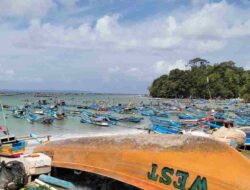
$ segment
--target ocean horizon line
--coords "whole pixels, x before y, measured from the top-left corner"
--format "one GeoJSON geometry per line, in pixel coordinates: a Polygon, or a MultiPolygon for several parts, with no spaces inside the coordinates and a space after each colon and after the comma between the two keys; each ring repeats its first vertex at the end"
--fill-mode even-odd
{"type": "Polygon", "coordinates": [[[0,93],[80,93],[89,94],[112,95],[147,95],[147,93],[130,93],[114,92],[95,92],[91,91],[77,90],[38,90],[32,89],[34,90],[29,90],[7,89],[0,89],[0,93]]]}

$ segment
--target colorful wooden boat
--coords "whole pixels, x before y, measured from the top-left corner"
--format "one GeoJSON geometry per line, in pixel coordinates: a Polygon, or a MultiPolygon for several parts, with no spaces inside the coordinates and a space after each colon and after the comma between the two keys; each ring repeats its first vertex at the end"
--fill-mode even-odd
{"type": "Polygon", "coordinates": [[[161,117],[168,118],[169,116],[169,114],[164,112],[157,112],[156,115],[157,117],[161,117]]]}
{"type": "Polygon", "coordinates": [[[250,161],[234,149],[223,143],[207,138],[195,137],[183,135],[169,135],[147,134],[141,135],[120,136],[100,137],[92,137],[51,142],[47,144],[37,147],[33,152],[43,152],[52,157],[54,167],[71,169],[89,172],[115,179],[142,189],[153,190],[172,190],[176,189],[201,190],[250,190],[250,161]]]}
{"type": "Polygon", "coordinates": [[[246,137],[245,144],[243,145],[247,146],[250,146],[250,132],[246,132],[246,137]]]}
{"type": "Polygon", "coordinates": [[[33,123],[39,121],[40,117],[37,117],[39,116],[31,113],[29,113],[27,120],[29,123],[33,123]]]}
{"type": "Polygon", "coordinates": [[[162,119],[155,117],[149,117],[149,118],[153,124],[157,125],[158,126],[163,126],[161,127],[169,126],[177,128],[183,127],[181,126],[183,125],[172,120],[162,119]]]}
{"type": "Polygon", "coordinates": [[[218,129],[222,127],[223,126],[218,125],[214,123],[208,122],[210,121],[204,121],[206,122],[201,122],[207,125],[212,128],[217,128],[218,129]]]}
{"type": "Polygon", "coordinates": [[[195,120],[197,121],[200,120],[196,117],[191,116],[186,114],[178,114],[178,118],[180,119],[187,120],[195,120]]]}
{"type": "Polygon", "coordinates": [[[42,123],[45,125],[50,125],[54,122],[54,118],[50,117],[51,116],[47,116],[43,118],[42,119],[42,123]]]}
{"type": "Polygon", "coordinates": [[[180,133],[180,130],[177,128],[170,127],[168,126],[169,127],[165,126],[161,126],[154,124],[151,128],[155,133],[162,134],[176,134],[180,133]]]}
{"type": "Polygon", "coordinates": [[[25,151],[26,146],[26,142],[23,140],[17,140],[16,137],[12,136],[8,136],[6,137],[0,138],[0,156],[13,157],[18,157],[24,153],[25,151]]]}
{"type": "Polygon", "coordinates": [[[24,118],[25,116],[25,111],[21,109],[16,109],[18,110],[13,110],[13,117],[18,118],[24,118]]]}
{"type": "Polygon", "coordinates": [[[120,120],[122,121],[135,123],[139,123],[145,118],[140,117],[130,116],[131,117],[127,117],[120,120]]]}
{"type": "Polygon", "coordinates": [[[108,117],[104,117],[100,116],[96,118],[90,117],[86,115],[82,115],[80,121],[82,123],[92,124],[95,125],[100,126],[107,127],[111,125],[115,125],[116,123],[115,121],[111,121],[108,117]]]}

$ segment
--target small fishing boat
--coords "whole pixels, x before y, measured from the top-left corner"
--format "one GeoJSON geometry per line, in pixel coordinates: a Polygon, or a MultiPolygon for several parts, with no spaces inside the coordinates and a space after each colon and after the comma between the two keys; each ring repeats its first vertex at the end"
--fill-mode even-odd
{"type": "Polygon", "coordinates": [[[27,120],[29,123],[33,123],[39,121],[40,117],[37,115],[30,113],[29,114],[27,120]]]}
{"type": "Polygon", "coordinates": [[[7,136],[0,138],[0,156],[13,157],[19,157],[25,152],[26,142],[22,140],[17,140],[15,136],[11,136],[7,135],[7,136]]]}
{"type": "Polygon", "coordinates": [[[63,121],[66,116],[64,112],[58,112],[60,111],[56,112],[55,118],[60,121],[63,121]]]}
{"type": "Polygon", "coordinates": [[[122,121],[135,123],[139,123],[145,118],[141,117],[129,116],[131,117],[127,117],[120,120],[122,121]]]}
{"type": "Polygon", "coordinates": [[[108,118],[104,117],[98,117],[93,119],[92,120],[92,124],[100,126],[107,127],[113,124],[111,122],[108,118]]]}
{"type": "Polygon", "coordinates": [[[245,146],[250,146],[250,132],[246,132],[246,139],[244,145],[245,146]]]}
{"type": "Polygon", "coordinates": [[[105,116],[107,117],[112,121],[119,122],[117,121],[121,121],[124,119],[119,117],[109,114],[105,116]]]}
{"type": "Polygon", "coordinates": [[[141,115],[146,116],[154,116],[156,114],[151,110],[147,111],[143,111],[142,110],[141,115]]]}
{"type": "Polygon", "coordinates": [[[205,122],[201,122],[211,127],[212,128],[217,128],[218,129],[222,127],[222,126],[216,124],[208,121],[203,121],[205,122]]]}
{"type": "Polygon", "coordinates": [[[59,106],[65,106],[66,105],[65,101],[61,101],[56,104],[59,106]]]}
{"type": "Polygon", "coordinates": [[[33,114],[44,115],[45,114],[43,110],[41,109],[37,109],[33,111],[33,114]]]}
{"type": "Polygon", "coordinates": [[[53,118],[49,116],[46,116],[41,119],[41,123],[45,125],[50,125],[54,122],[54,118],[53,118]]]}
{"type": "Polygon", "coordinates": [[[80,119],[80,122],[83,123],[92,124],[92,123],[91,119],[87,116],[86,115],[82,115],[80,119]]]}
{"type": "Polygon", "coordinates": [[[189,120],[193,120],[198,121],[199,119],[193,116],[192,116],[185,114],[178,114],[178,118],[180,119],[189,120]]]}
{"type": "Polygon", "coordinates": [[[85,110],[83,110],[82,113],[83,114],[89,117],[93,117],[95,114],[92,112],[85,110]]]}
{"type": "Polygon", "coordinates": [[[108,127],[110,125],[106,122],[92,122],[93,126],[94,125],[105,127],[108,127]]]}
{"type": "Polygon", "coordinates": [[[157,117],[161,117],[168,118],[170,114],[165,112],[158,112],[154,115],[157,117]]]}
{"type": "Polygon", "coordinates": [[[244,126],[250,126],[250,121],[247,120],[239,117],[238,117],[234,119],[234,123],[237,125],[244,126]]]}
{"type": "Polygon", "coordinates": [[[10,134],[6,124],[6,120],[5,115],[2,104],[0,104],[0,106],[2,110],[2,116],[4,123],[5,126],[0,126],[0,130],[4,135],[4,136],[0,138],[0,156],[13,157],[18,157],[24,153],[25,151],[26,145],[27,145],[25,141],[23,140],[18,140],[15,136],[11,135],[10,134]]]}
{"type": "Polygon", "coordinates": [[[117,123],[114,121],[109,120],[107,117],[102,117],[102,116],[95,118],[93,118],[83,114],[81,117],[80,122],[83,123],[91,124],[99,126],[107,127],[111,125],[115,125],[117,123]]]}
{"type": "Polygon", "coordinates": [[[176,129],[176,128],[164,126],[165,127],[161,126],[160,126],[156,124],[154,124],[151,129],[156,133],[161,134],[176,134],[180,133],[180,130],[176,129]]]}
{"type": "Polygon", "coordinates": [[[162,119],[155,117],[149,117],[149,118],[153,124],[157,124],[155,125],[164,127],[167,126],[175,127],[179,128],[177,127],[182,127],[182,126],[181,124],[176,122],[172,120],[162,119]]]}
{"type": "Polygon", "coordinates": [[[25,111],[21,109],[16,109],[18,110],[13,110],[13,116],[16,118],[24,118],[25,116],[25,111]]]}

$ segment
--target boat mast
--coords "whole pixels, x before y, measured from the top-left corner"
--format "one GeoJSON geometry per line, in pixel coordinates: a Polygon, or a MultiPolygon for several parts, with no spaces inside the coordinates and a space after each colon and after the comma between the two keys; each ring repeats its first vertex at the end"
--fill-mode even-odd
{"type": "Polygon", "coordinates": [[[7,135],[9,139],[9,129],[8,129],[6,120],[4,111],[2,103],[0,105],[1,105],[2,115],[4,123],[4,125],[7,131],[7,135]]]}

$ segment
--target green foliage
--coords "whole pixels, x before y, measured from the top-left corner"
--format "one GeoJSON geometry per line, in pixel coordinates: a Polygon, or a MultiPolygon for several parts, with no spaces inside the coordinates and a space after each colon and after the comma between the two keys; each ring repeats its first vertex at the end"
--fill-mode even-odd
{"type": "Polygon", "coordinates": [[[250,74],[248,71],[248,76],[246,73],[243,80],[245,81],[240,89],[240,93],[242,94],[243,99],[247,101],[248,102],[250,102],[250,74]]]}
{"type": "Polygon", "coordinates": [[[246,71],[241,67],[237,67],[234,62],[231,61],[223,62],[219,64],[209,65],[209,62],[200,58],[196,58],[188,62],[191,67],[189,70],[183,70],[175,69],[171,71],[168,75],[164,75],[154,80],[149,90],[151,96],[155,97],[176,98],[211,98],[230,98],[236,98],[240,97],[250,101],[250,71],[246,71]],[[195,64],[201,60],[204,64],[195,64]]]}

